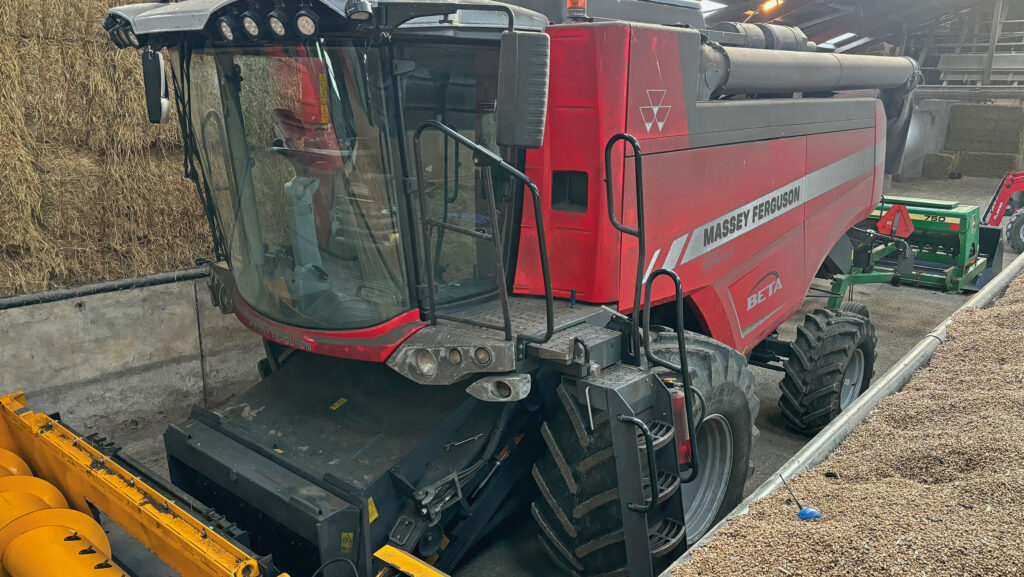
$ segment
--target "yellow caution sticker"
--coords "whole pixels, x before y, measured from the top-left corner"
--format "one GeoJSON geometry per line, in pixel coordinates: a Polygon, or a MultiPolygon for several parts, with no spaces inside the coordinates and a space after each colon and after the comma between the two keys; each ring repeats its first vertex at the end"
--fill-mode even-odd
{"type": "Polygon", "coordinates": [[[348,402],[348,398],[342,397],[336,401],[329,406],[330,411],[335,411],[348,402]]]}
{"type": "Polygon", "coordinates": [[[371,525],[379,516],[379,515],[374,502],[373,497],[368,497],[368,521],[371,525]]]}
{"type": "Polygon", "coordinates": [[[319,73],[319,87],[320,109],[320,124],[330,124],[329,110],[328,106],[329,98],[327,76],[323,73],[319,73]]]}
{"type": "Polygon", "coordinates": [[[354,532],[342,532],[341,537],[340,552],[343,554],[349,554],[353,551],[354,543],[354,532]]]}
{"type": "Polygon", "coordinates": [[[280,454],[284,454],[284,452],[282,449],[278,448],[274,448],[273,450],[278,453],[280,454]]]}

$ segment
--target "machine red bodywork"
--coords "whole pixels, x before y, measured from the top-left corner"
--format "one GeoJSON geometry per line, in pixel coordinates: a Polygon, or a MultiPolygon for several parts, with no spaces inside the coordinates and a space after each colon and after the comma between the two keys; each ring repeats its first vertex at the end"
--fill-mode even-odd
{"type": "MultiPolygon", "coordinates": [[[[1008,204],[1014,195],[1018,193],[1024,193],[1024,172],[1009,172],[1005,176],[997,191],[989,210],[985,216],[985,222],[981,223],[991,226],[1000,226],[1005,215],[1008,204]]],[[[1014,207],[1019,210],[1022,207],[1014,207]]]]}
{"type": "MultiPolygon", "coordinates": [[[[720,104],[688,102],[680,42],[692,41],[687,30],[617,23],[602,25],[551,26],[552,66],[547,138],[542,149],[527,154],[527,173],[543,191],[551,191],[553,170],[587,171],[590,206],[584,215],[543,208],[549,243],[553,284],[556,297],[568,298],[573,288],[581,301],[618,304],[623,313],[632,309],[638,242],[615,231],[609,222],[604,194],[603,146],[613,134],[625,131],[639,139],[643,151],[647,239],[647,271],[668,267],[680,274],[688,301],[708,335],[739,350],[749,350],[800,309],[808,286],[833,246],[848,229],[865,217],[881,198],[886,122],[880,101],[875,103],[874,126],[833,132],[823,122],[820,133],[707,146],[695,143],[692,117],[720,104]],[[847,173],[850,177],[755,228],[752,221],[723,243],[690,259],[687,251],[708,223],[791,185],[807,193],[808,176],[858,154],[871,160],[847,173]]],[[[616,209],[627,227],[636,222],[633,163],[624,158],[615,171],[616,209]]],[[[521,251],[515,286],[517,293],[543,295],[536,252],[521,251]]],[[[654,288],[654,304],[672,300],[671,285],[667,281],[654,288]]],[[[524,217],[522,247],[535,243],[532,219],[524,217]]],[[[840,107],[849,101],[830,102],[840,107]]]]}
{"type": "MultiPolygon", "coordinates": [[[[551,25],[551,75],[545,143],[541,149],[527,151],[526,172],[541,190],[555,297],[592,303],[617,305],[621,312],[632,311],[637,253],[637,239],[619,234],[610,224],[604,186],[604,146],[612,136],[625,131],[639,139],[643,153],[647,231],[646,271],[671,268],[681,276],[687,304],[700,323],[702,332],[742,352],[749,351],[801,308],[806,291],[828,254],[848,229],[867,216],[880,199],[884,173],[886,118],[881,101],[874,99],[791,99],[699,102],[696,96],[697,67],[700,34],[692,29],[612,22],[551,25]],[[574,171],[587,173],[588,206],[582,213],[557,210],[551,206],[553,171],[574,171]],[[793,121],[745,125],[740,119],[760,108],[773,107],[793,121]],[[823,121],[808,122],[800,115],[812,107],[823,121]],[[714,228],[724,221],[728,235],[715,239],[714,228]]],[[[245,324],[269,340],[337,357],[382,361],[422,325],[414,310],[378,327],[345,333],[312,332],[267,321],[243,305],[235,311],[245,324]]],[[[538,252],[532,203],[527,195],[514,288],[517,295],[544,295],[538,252]]],[[[635,193],[632,153],[618,152],[614,173],[615,207],[624,225],[635,225],[635,193]]],[[[669,282],[654,287],[655,305],[674,299],[669,282]]]]}
{"type": "Polygon", "coordinates": [[[285,325],[268,319],[253,310],[236,293],[235,298],[235,315],[248,329],[269,340],[296,349],[323,355],[372,362],[384,362],[401,343],[425,325],[420,319],[419,311],[411,310],[385,323],[370,328],[348,331],[314,331],[285,325]]]}

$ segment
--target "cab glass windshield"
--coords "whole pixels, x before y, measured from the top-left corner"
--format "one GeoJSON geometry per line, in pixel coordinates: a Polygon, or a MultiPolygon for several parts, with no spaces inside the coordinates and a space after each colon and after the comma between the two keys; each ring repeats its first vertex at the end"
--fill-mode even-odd
{"type": "Polygon", "coordinates": [[[385,76],[379,49],[323,41],[295,46],[272,46],[193,51],[188,72],[191,117],[201,160],[240,295],[256,311],[272,319],[302,327],[345,330],[377,325],[410,309],[408,282],[396,206],[397,192],[393,119],[387,112],[392,97],[390,76],[385,76]]]}
{"type": "MultiPolygon", "coordinates": [[[[416,179],[413,156],[415,130],[427,119],[441,122],[498,153],[495,120],[498,47],[438,42],[373,46],[363,41],[320,40],[299,45],[271,45],[193,50],[185,73],[190,97],[189,111],[199,157],[241,298],[261,315],[290,325],[320,329],[349,330],[378,325],[420,305],[411,301],[411,277],[425,274],[424,258],[432,258],[436,302],[441,306],[456,306],[498,296],[497,252],[489,240],[433,228],[424,244],[420,235],[418,201],[404,205],[403,190],[416,179]],[[419,263],[406,262],[414,254],[419,263]]],[[[505,176],[487,175],[473,163],[470,150],[435,131],[421,137],[427,217],[464,229],[499,232],[505,263],[512,259],[514,196],[505,176]],[[493,191],[497,214],[490,216],[488,191],[493,191]]]]}

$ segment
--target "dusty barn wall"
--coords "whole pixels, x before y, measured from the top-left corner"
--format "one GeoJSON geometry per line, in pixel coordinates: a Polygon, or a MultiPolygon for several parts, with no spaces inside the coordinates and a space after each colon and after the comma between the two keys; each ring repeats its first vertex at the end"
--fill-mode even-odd
{"type": "Polygon", "coordinates": [[[998,104],[994,103],[985,104],[967,103],[937,100],[923,100],[917,106],[911,131],[914,136],[908,144],[908,154],[900,174],[901,178],[911,178],[921,175],[927,178],[947,178],[952,171],[968,176],[999,177],[1021,166],[1024,143],[1024,109],[1019,102],[998,104]]]}
{"type": "MultiPolygon", "coordinates": [[[[929,100],[914,101],[915,107],[906,150],[898,176],[899,180],[911,180],[922,176],[925,171],[926,156],[941,153],[944,147],[945,136],[947,132],[949,123],[950,109],[957,102],[949,100],[929,100]]],[[[942,177],[948,177],[948,169],[942,177]]]]}
{"type": "Polygon", "coordinates": [[[191,267],[196,258],[210,256],[210,234],[194,187],[183,176],[180,137],[176,122],[156,127],[146,120],[139,54],[134,50],[116,50],[101,27],[107,8],[133,0],[0,0],[0,296],[191,267]]]}
{"type": "Polygon", "coordinates": [[[212,305],[206,279],[195,280],[100,294],[0,311],[0,393],[26,392],[29,404],[35,410],[58,413],[82,434],[100,433],[131,449],[133,441],[158,433],[167,423],[183,420],[192,404],[216,406],[258,381],[257,362],[263,355],[261,341],[232,315],[224,315],[212,305]]]}

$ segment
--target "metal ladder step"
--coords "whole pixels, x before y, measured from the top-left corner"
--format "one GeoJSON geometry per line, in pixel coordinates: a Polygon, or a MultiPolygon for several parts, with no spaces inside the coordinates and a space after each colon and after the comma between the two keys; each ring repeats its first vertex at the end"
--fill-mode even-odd
{"type": "Polygon", "coordinates": [[[685,525],[677,520],[670,518],[665,518],[649,530],[649,536],[650,552],[651,556],[655,558],[660,557],[672,551],[685,537],[685,525]]]}
{"type": "MultiPolygon", "coordinates": [[[[681,485],[680,477],[667,471],[659,470],[657,476],[659,491],[661,502],[663,502],[672,496],[681,485]]],[[[650,477],[644,477],[642,480],[644,493],[649,497],[650,493],[650,477]]]]}
{"type": "Polygon", "coordinates": [[[547,343],[529,343],[526,348],[531,354],[542,359],[569,364],[580,356],[574,350],[574,344],[578,338],[589,346],[593,355],[593,360],[603,367],[613,365],[612,358],[618,360],[621,336],[620,332],[593,325],[583,323],[557,333],[547,343]]]}
{"type": "MultiPolygon", "coordinates": [[[[667,445],[674,437],[675,432],[673,426],[664,422],[655,420],[648,425],[652,435],[654,443],[653,444],[656,451],[667,445]]],[[[637,436],[638,442],[639,451],[646,451],[646,444],[643,434],[638,432],[637,436]]]]}

